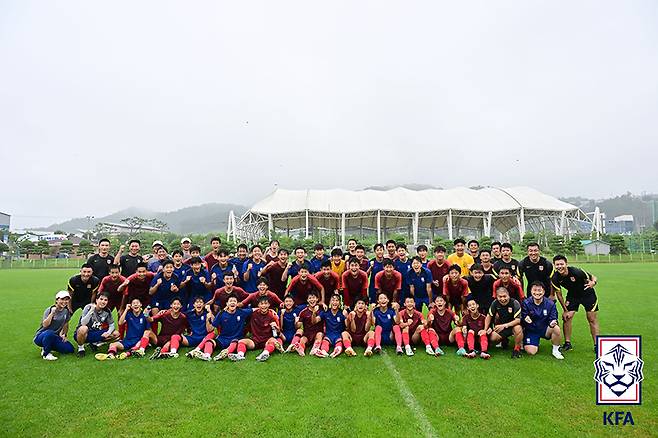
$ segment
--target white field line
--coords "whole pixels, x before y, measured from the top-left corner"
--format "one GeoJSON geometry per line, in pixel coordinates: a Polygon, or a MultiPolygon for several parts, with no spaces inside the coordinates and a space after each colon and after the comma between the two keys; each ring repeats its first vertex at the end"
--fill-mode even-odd
{"type": "Polygon", "coordinates": [[[382,358],[393,378],[407,406],[414,415],[426,437],[438,437],[438,436],[435,430],[424,413],[422,408],[393,363],[386,352],[382,350],[382,358]]]}

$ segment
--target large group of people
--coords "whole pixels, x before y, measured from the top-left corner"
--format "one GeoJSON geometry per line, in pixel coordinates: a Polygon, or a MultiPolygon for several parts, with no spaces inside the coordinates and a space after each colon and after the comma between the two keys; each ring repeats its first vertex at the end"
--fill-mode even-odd
{"type": "Polygon", "coordinates": [[[218,237],[211,238],[211,251],[204,256],[188,237],[181,240],[180,247],[170,252],[160,240],[153,243],[151,254],[141,255],[141,241],[133,239],[111,256],[109,239],[100,239],[98,249],[69,281],[67,289],[56,292],[54,304],[45,309],[34,340],[45,360],[57,360],[53,352],[76,353],[76,348],[68,339],[70,322],[79,308],[81,312],[73,335],[79,357],[85,356],[88,347],[99,361],[143,356],[152,345],[151,359],[178,357],[180,347],[188,347],[186,357],[203,360],[244,360],[248,350],[260,350],[255,360],[266,361],[274,352],[291,353],[320,357],[357,356],[356,347],[362,347],[364,357],[380,353],[385,346],[394,347],[397,354],[413,356],[417,345],[433,356],[444,356],[446,347],[453,346],[460,357],[490,359],[493,345],[512,350],[511,358],[537,354],[541,338],[551,341],[553,357],[564,360],[563,353],[573,348],[571,342],[573,317],[583,305],[594,342],[598,334],[596,277],[568,264],[567,258],[558,254],[550,261],[541,255],[538,243],[527,244],[527,256],[520,261],[512,258],[512,244],[495,242],[488,249],[481,248],[477,240],[456,239],[451,255],[440,244],[433,248],[433,259],[426,245],[418,245],[412,258],[405,244],[390,240],[373,246],[374,257],[368,259],[365,248],[352,238],[344,251],[336,246],[326,255],[323,244],[316,244],[310,257],[301,245],[290,252],[273,239],[267,248],[239,244],[234,254],[229,254],[218,237]],[[559,323],[556,300],[562,310],[562,330],[559,323]]]}

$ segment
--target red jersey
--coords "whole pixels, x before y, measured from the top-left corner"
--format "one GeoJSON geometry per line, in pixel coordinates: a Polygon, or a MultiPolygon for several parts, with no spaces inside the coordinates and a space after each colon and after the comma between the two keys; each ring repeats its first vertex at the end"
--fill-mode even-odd
{"type": "Polygon", "coordinates": [[[226,285],[215,290],[212,300],[216,306],[217,304],[220,309],[224,309],[227,304],[228,295],[232,293],[238,298],[238,302],[242,301],[250,295],[241,288],[236,286],[232,287],[231,291],[227,291],[226,285]]]}
{"type": "Polygon", "coordinates": [[[109,300],[108,307],[117,307],[121,302],[122,297],[122,293],[118,292],[118,287],[124,282],[126,278],[120,275],[114,282],[109,275],[103,278],[100,284],[98,291],[100,293],[104,292],[110,294],[109,300]]]}
{"type": "Polygon", "coordinates": [[[283,299],[286,291],[287,279],[283,282],[281,278],[284,271],[287,265],[281,266],[277,261],[267,268],[265,275],[267,277],[269,284],[269,289],[276,294],[279,298],[283,299]]]}
{"type": "Polygon", "coordinates": [[[420,324],[423,316],[422,313],[414,309],[410,316],[406,308],[400,311],[400,321],[407,323],[411,319],[411,323],[409,327],[409,332],[410,336],[414,334],[417,328],[420,324]]]}
{"type": "Polygon", "coordinates": [[[340,290],[340,278],[336,272],[330,271],[327,277],[323,272],[319,272],[314,275],[318,282],[323,286],[325,293],[325,304],[329,304],[330,299],[334,292],[340,290]]]}
{"type": "Polygon", "coordinates": [[[506,284],[502,284],[502,279],[497,279],[493,284],[493,288],[492,295],[495,299],[496,295],[496,289],[501,286],[505,287],[509,291],[510,297],[515,299],[521,303],[525,298],[523,290],[521,285],[516,283],[511,280],[506,284]]]}
{"type": "Polygon", "coordinates": [[[209,252],[203,259],[204,263],[205,261],[206,268],[209,272],[211,270],[213,266],[219,262],[219,260],[214,256],[213,252],[209,252]]]}
{"type": "Polygon", "coordinates": [[[185,329],[189,327],[187,319],[185,314],[181,312],[177,318],[175,318],[171,315],[170,311],[164,312],[166,313],[156,315],[153,317],[154,321],[160,321],[160,328],[158,336],[171,336],[175,334],[181,335],[185,330],[185,329]]]}
{"type": "Polygon", "coordinates": [[[389,301],[393,299],[394,292],[400,290],[402,286],[402,276],[399,272],[394,270],[389,277],[384,270],[376,274],[375,279],[375,289],[378,290],[378,293],[385,293],[389,299],[389,301]]]}
{"type": "Polygon", "coordinates": [[[369,269],[370,263],[369,259],[365,257],[363,259],[359,260],[360,269],[365,272],[369,269]]]}
{"type": "Polygon", "coordinates": [[[466,326],[468,330],[473,330],[477,336],[477,334],[479,331],[484,329],[485,321],[485,314],[480,313],[476,320],[472,318],[470,312],[466,312],[463,316],[461,326],[466,326]]]}
{"type": "Polygon", "coordinates": [[[449,301],[454,301],[459,298],[468,295],[469,291],[468,284],[467,280],[463,278],[459,278],[456,284],[452,283],[451,278],[446,278],[443,284],[443,295],[449,297],[449,301]]]}
{"type": "Polygon", "coordinates": [[[437,334],[442,334],[447,335],[451,332],[452,328],[452,323],[454,320],[454,314],[451,310],[446,308],[443,315],[439,314],[437,309],[433,308],[428,315],[429,320],[429,315],[433,315],[434,317],[433,321],[431,322],[430,327],[434,329],[437,334]]]}
{"type": "Polygon", "coordinates": [[[258,345],[263,344],[272,337],[272,330],[271,323],[275,322],[279,331],[279,320],[275,312],[269,308],[266,313],[262,313],[259,308],[252,313],[250,321],[250,331],[253,342],[258,345]]]}
{"type": "MultiPolygon", "coordinates": [[[[313,342],[317,333],[323,332],[324,322],[320,317],[318,322],[314,324],[312,322],[312,311],[307,307],[300,312],[299,316],[299,320],[303,326],[303,335],[311,342],[313,342]]],[[[316,312],[316,317],[318,316],[316,312]]]]}
{"type": "MultiPolygon", "coordinates": [[[[445,259],[443,263],[440,267],[436,261],[437,260],[431,260],[427,266],[431,273],[434,281],[438,280],[441,285],[444,277],[448,274],[448,272],[450,265],[445,259]]],[[[433,297],[435,296],[443,294],[443,286],[436,286],[433,282],[432,284],[433,297]]]]}
{"type": "Polygon", "coordinates": [[[354,322],[355,328],[354,332],[348,329],[354,338],[361,340],[367,333],[371,327],[365,327],[368,320],[368,316],[365,310],[360,317],[355,311],[354,318],[354,322]]]}
{"type": "Polygon", "coordinates": [[[320,298],[322,288],[322,284],[312,275],[308,275],[306,280],[302,282],[301,276],[297,274],[291,281],[287,289],[287,293],[291,294],[294,300],[295,305],[304,305],[307,301],[309,291],[314,291],[318,294],[318,298],[320,298]]]}
{"type": "Polygon", "coordinates": [[[276,294],[268,290],[265,294],[261,294],[259,291],[249,294],[247,298],[243,299],[241,303],[243,307],[247,306],[255,308],[257,307],[260,296],[267,296],[271,308],[278,308],[283,303],[276,294]]]}
{"type": "Polygon", "coordinates": [[[344,304],[349,307],[352,307],[354,299],[360,296],[363,297],[367,297],[368,279],[367,275],[363,270],[359,270],[356,276],[352,275],[352,272],[348,270],[342,274],[343,296],[344,304]]]}
{"type": "Polygon", "coordinates": [[[146,272],[143,279],[139,279],[137,273],[131,275],[126,279],[130,282],[123,292],[124,296],[128,297],[128,303],[135,298],[139,298],[142,303],[143,307],[146,307],[149,303],[150,305],[151,297],[149,293],[150,284],[156,274],[151,272],[146,272]]]}

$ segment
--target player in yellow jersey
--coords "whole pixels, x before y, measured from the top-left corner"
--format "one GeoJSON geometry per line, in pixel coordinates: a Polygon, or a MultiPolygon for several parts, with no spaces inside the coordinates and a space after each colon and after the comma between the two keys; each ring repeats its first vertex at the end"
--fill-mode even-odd
{"type": "Polygon", "coordinates": [[[464,239],[459,238],[454,241],[454,248],[455,252],[448,256],[447,260],[450,266],[455,264],[461,267],[461,276],[464,277],[468,276],[470,273],[470,267],[474,264],[474,260],[472,256],[466,253],[465,254],[466,243],[464,239]]]}

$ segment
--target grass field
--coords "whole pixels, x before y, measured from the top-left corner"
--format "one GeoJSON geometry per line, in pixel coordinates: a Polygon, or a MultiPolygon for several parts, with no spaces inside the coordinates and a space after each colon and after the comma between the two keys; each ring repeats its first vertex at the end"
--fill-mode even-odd
{"type": "Polygon", "coordinates": [[[512,361],[508,351],[493,350],[492,361],[470,360],[454,356],[454,348],[449,347],[445,358],[428,357],[420,347],[414,357],[383,356],[329,359],[274,355],[267,363],[256,363],[252,351],[243,363],[190,361],[183,358],[152,362],[142,359],[98,363],[90,354],[82,360],[70,355],[51,363],[42,360],[32,339],[43,311],[74,270],[0,270],[1,328],[9,336],[0,355],[0,425],[0,436],[131,436],[135,435],[256,436],[461,436],[465,434],[493,436],[654,436],[658,435],[656,324],[658,313],[658,264],[591,264],[587,268],[599,277],[598,291],[602,334],[639,334],[643,336],[644,375],[642,406],[606,407],[595,405],[592,343],[583,312],[576,315],[572,350],[561,363],[549,355],[550,346],[543,342],[539,356],[512,361]],[[602,426],[603,411],[631,410],[636,426],[602,426]]]}

